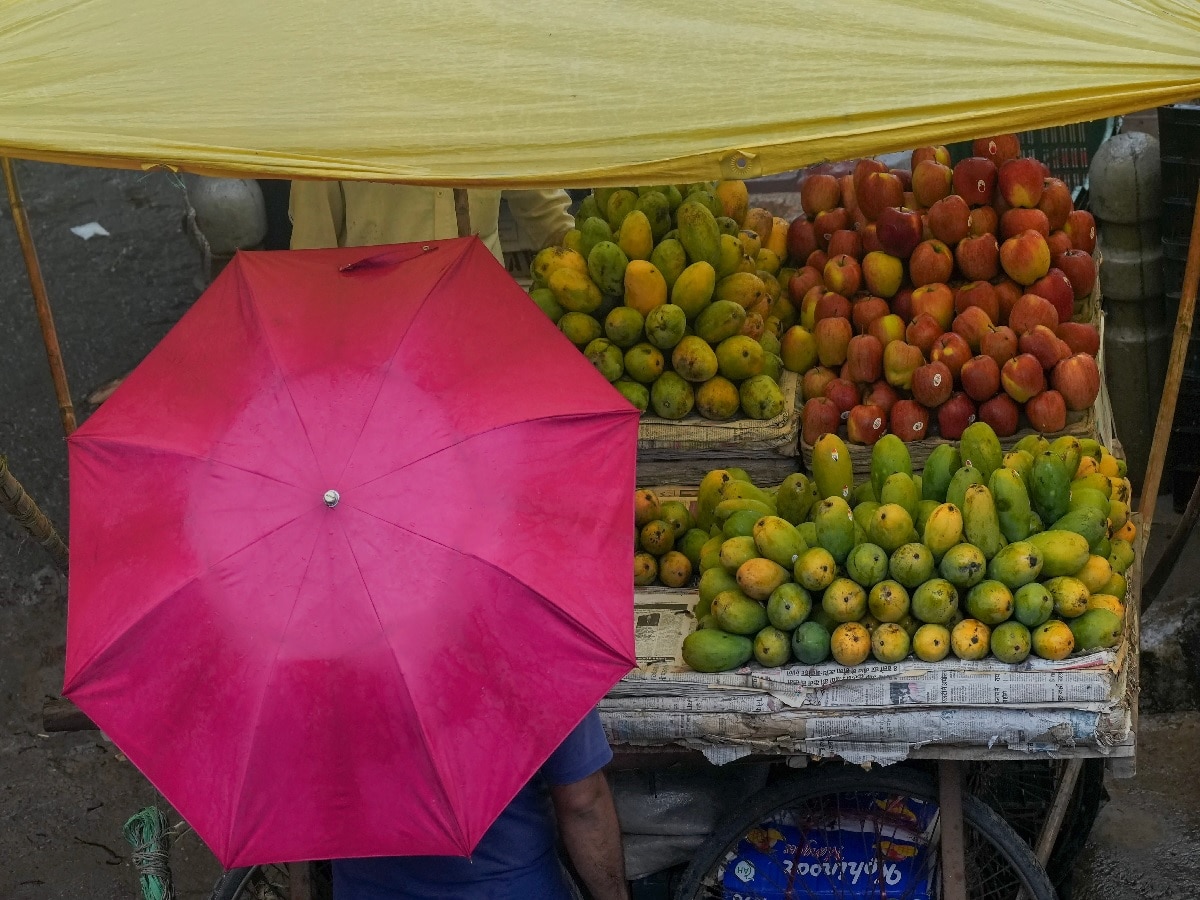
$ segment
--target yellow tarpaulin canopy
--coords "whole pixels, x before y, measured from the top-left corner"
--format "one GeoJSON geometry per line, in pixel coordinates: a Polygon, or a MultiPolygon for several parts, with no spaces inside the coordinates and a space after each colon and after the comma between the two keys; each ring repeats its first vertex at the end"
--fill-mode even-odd
{"type": "Polygon", "coordinates": [[[16,157],[119,167],[163,165],[207,174],[384,180],[462,185],[549,186],[676,182],[776,173],[807,164],[1104,117],[1200,96],[1200,3],[1190,0],[760,0],[747,3],[646,0],[578,4],[556,0],[462,0],[458,2],[222,0],[191,4],[162,0],[0,0],[0,152],[16,157]]]}

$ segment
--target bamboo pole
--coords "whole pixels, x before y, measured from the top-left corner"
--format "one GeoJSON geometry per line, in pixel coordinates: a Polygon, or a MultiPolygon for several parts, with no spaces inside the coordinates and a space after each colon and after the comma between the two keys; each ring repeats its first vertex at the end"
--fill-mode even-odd
{"type": "Polygon", "coordinates": [[[454,201],[458,232],[459,237],[469,236],[472,232],[471,227],[468,194],[467,190],[456,188],[453,192],[454,201]]]}
{"type": "Polygon", "coordinates": [[[25,206],[11,159],[0,156],[0,167],[3,171],[8,193],[9,203],[27,271],[57,398],[64,432],[68,437],[76,428],[75,415],[47,292],[32,236],[25,206]]]}
{"type": "Polygon", "coordinates": [[[6,458],[0,454],[0,508],[4,508],[50,555],[56,566],[64,573],[68,571],[68,549],[49,520],[9,471],[6,458]]]}
{"type": "Polygon", "coordinates": [[[1142,487],[1139,508],[1147,536],[1151,528],[1182,376],[1193,324],[1197,287],[1200,280],[1200,191],[1198,191],[1181,294],[1170,356],[1146,473],[1142,487]]]}

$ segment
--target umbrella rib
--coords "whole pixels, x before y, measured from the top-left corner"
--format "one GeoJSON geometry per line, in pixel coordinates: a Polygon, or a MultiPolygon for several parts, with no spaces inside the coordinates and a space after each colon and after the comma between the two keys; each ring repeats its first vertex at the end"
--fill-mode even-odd
{"type": "Polygon", "coordinates": [[[544,602],[554,615],[566,623],[584,631],[592,638],[594,644],[623,663],[628,661],[623,657],[611,649],[603,639],[598,636],[593,629],[571,616],[564,610],[538,590],[492,562],[476,555],[445,544],[430,537],[383,518],[359,507],[353,507],[359,512],[376,520],[412,536],[433,544],[459,556],[474,560],[498,573],[504,578],[522,587],[544,602]]]}
{"type": "MultiPolygon", "coordinates": [[[[446,268],[430,286],[413,315],[386,363],[378,382],[376,394],[370,405],[368,414],[364,417],[358,434],[351,445],[357,450],[358,443],[372,418],[378,398],[387,382],[387,378],[407,338],[429,300],[434,293],[451,274],[460,268],[466,255],[464,251],[456,258],[451,260],[446,268]]],[[[334,483],[340,480],[354,458],[355,453],[353,450],[346,458],[342,469],[334,483]]]]}
{"type": "Polygon", "coordinates": [[[497,433],[514,427],[535,423],[565,421],[578,418],[599,419],[603,420],[612,417],[625,417],[629,414],[624,410],[617,409],[597,412],[561,413],[517,420],[467,435],[452,443],[447,444],[422,456],[407,461],[393,469],[378,475],[352,487],[356,490],[370,485],[380,480],[396,474],[408,468],[482,436],[497,433]]]}
{"type": "MultiPolygon", "coordinates": [[[[435,755],[423,721],[418,711],[417,703],[408,688],[403,668],[391,644],[387,639],[387,631],[379,612],[378,607],[362,573],[362,568],[349,535],[345,533],[344,524],[339,521],[361,583],[396,669],[399,681],[408,697],[413,710],[418,732],[425,747],[427,758],[433,760],[435,755]]],[[[466,835],[462,833],[461,826],[453,814],[455,807],[441,772],[434,766],[430,766],[436,777],[445,808],[448,812],[447,821],[453,824],[458,833],[455,835],[461,848],[467,846],[466,835]]]]}

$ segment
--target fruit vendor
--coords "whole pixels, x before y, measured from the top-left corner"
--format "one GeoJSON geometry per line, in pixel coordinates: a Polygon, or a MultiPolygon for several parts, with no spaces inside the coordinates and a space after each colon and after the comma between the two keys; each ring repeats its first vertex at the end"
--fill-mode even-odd
{"type": "MultiPolygon", "coordinates": [[[[297,181],[291,187],[292,249],[364,246],[451,238],[459,236],[452,189],[365,182],[297,181]]],[[[504,200],[539,249],[559,242],[575,222],[568,210],[571,200],[566,191],[524,190],[504,192],[504,200]]],[[[498,228],[501,194],[499,190],[473,190],[467,193],[472,229],[503,264],[498,228]]]]}
{"type": "Polygon", "coordinates": [[[337,860],[333,862],[334,900],[451,900],[571,900],[577,896],[557,856],[556,838],[560,838],[580,878],[594,900],[628,900],[620,832],[612,796],[601,768],[613,757],[595,709],[570,734],[489,828],[470,858],[422,856],[337,860]]]}

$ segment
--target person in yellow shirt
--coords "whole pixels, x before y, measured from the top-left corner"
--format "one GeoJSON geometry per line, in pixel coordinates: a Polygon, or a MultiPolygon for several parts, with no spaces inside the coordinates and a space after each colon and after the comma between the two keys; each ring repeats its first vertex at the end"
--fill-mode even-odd
{"type": "MultiPolygon", "coordinates": [[[[290,214],[292,221],[291,249],[305,249],[360,246],[452,238],[458,236],[453,189],[350,181],[295,181],[291,185],[290,214]]],[[[538,249],[558,243],[574,223],[568,208],[572,198],[563,190],[523,190],[503,192],[511,210],[538,249]]],[[[499,190],[472,190],[467,193],[472,229],[500,262],[504,263],[498,230],[501,196],[499,190]]]]}

